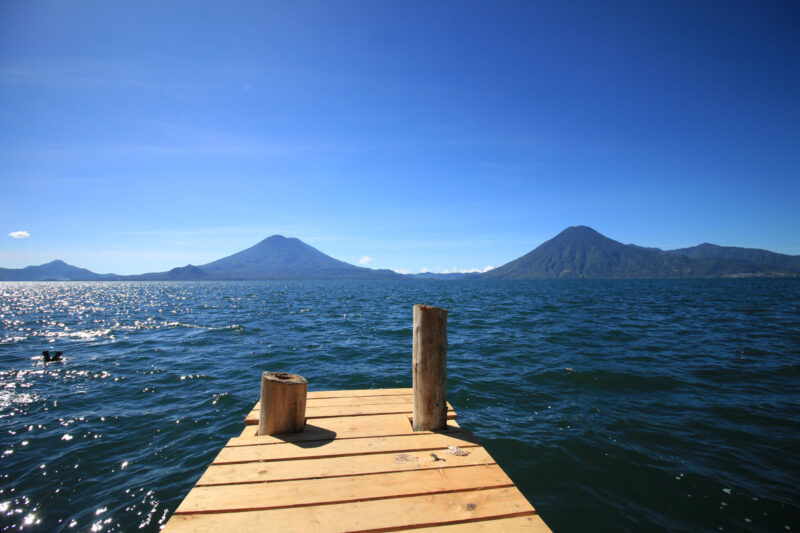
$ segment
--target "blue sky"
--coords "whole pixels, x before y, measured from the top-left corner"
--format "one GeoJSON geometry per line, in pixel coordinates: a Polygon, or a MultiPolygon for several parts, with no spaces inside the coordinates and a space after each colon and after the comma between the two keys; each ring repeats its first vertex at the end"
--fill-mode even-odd
{"type": "Polygon", "coordinates": [[[248,247],[273,233],[294,236],[339,259],[376,268],[441,271],[495,268],[533,249],[568,226],[583,224],[621,242],[672,249],[708,242],[800,254],[800,6],[794,2],[468,2],[177,2],[9,1],[0,6],[0,266],[17,268],[58,258],[97,272],[138,273],[208,262],[248,247]]]}

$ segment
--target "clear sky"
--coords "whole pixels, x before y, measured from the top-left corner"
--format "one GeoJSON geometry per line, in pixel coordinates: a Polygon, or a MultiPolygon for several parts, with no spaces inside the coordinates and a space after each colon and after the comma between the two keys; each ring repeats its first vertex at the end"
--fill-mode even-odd
{"type": "Polygon", "coordinates": [[[671,249],[707,242],[800,254],[800,3],[784,1],[478,2],[464,1],[172,2],[0,1],[0,266],[17,268],[57,259],[98,272],[139,273],[208,262],[243,249],[274,233],[297,237],[333,257],[356,264],[409,271],[482,269],[514,260],[571,225],[588,225],[618,241],[671,249]]]}

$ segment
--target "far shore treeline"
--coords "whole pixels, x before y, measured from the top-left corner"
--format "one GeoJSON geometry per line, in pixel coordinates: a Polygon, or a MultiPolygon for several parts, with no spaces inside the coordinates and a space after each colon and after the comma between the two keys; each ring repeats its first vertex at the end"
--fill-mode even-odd
{"type": "Polygon", "coordinates": [[[310,280],[455,279],[610,279],[653,278],[760,277],[800,277],[800,256],[785,255],[758,249],[720,246],[706,243],[693,247],[666,251],[617,242],[584,225],[568,228],[530,252],[498,268],[483,273],[461,274],[402,274],[389,270],[379,270],[360,267],[332,258],[298,239],[274,235],[247,249],[204,265],[176,267],[168,271],[135,275],[100,274],[56,260],[46,264],[18,269],[0,268],[0,281],[188,281],[221,280],[310,280]]]}

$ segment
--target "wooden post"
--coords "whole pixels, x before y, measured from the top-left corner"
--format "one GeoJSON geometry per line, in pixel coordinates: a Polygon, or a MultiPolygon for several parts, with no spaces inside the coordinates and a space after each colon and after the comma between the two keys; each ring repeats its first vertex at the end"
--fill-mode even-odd
{"type": "Polygon", "coordinates": [[[286,433],[297,433],[302,432],[305,424],[305,415],[307,392],[307,380],[298,375],[279,372],[263,372],[261,386],[261,399],[258,435],[268,435],[286,433]]]}
{"type": "Polygon", "coordinates": [[[413,308],[413,424],[413,431],[428,431],[445,429],[447,425],[446,376],[447,330],[447,309],[417,304],[413,308]]]}

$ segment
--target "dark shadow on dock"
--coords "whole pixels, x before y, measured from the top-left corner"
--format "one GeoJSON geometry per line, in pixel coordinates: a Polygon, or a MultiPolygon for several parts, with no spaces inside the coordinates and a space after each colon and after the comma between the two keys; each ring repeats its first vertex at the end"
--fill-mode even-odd
{"type": "Polygon", "coordinates": [[[477,445],[481,445],[479,439],[470,431],[462,428],[453,426],[449,426],[443,430],[433,431],[431,433],[447,435],[453,436],[471,443],[477,445]]]}
{"type": "Polygon", "coordinates": [[[311,424],[306,423],[303,432],[299,434],[295,433],[277,434],[272,436],[287,443],[291,443],[302,448],[314,448],[323,446],[335,440],[337,434],[333,431],[311,424]],[[298,440],[298,435],[302,435],[303,440],[298,440]]]}

